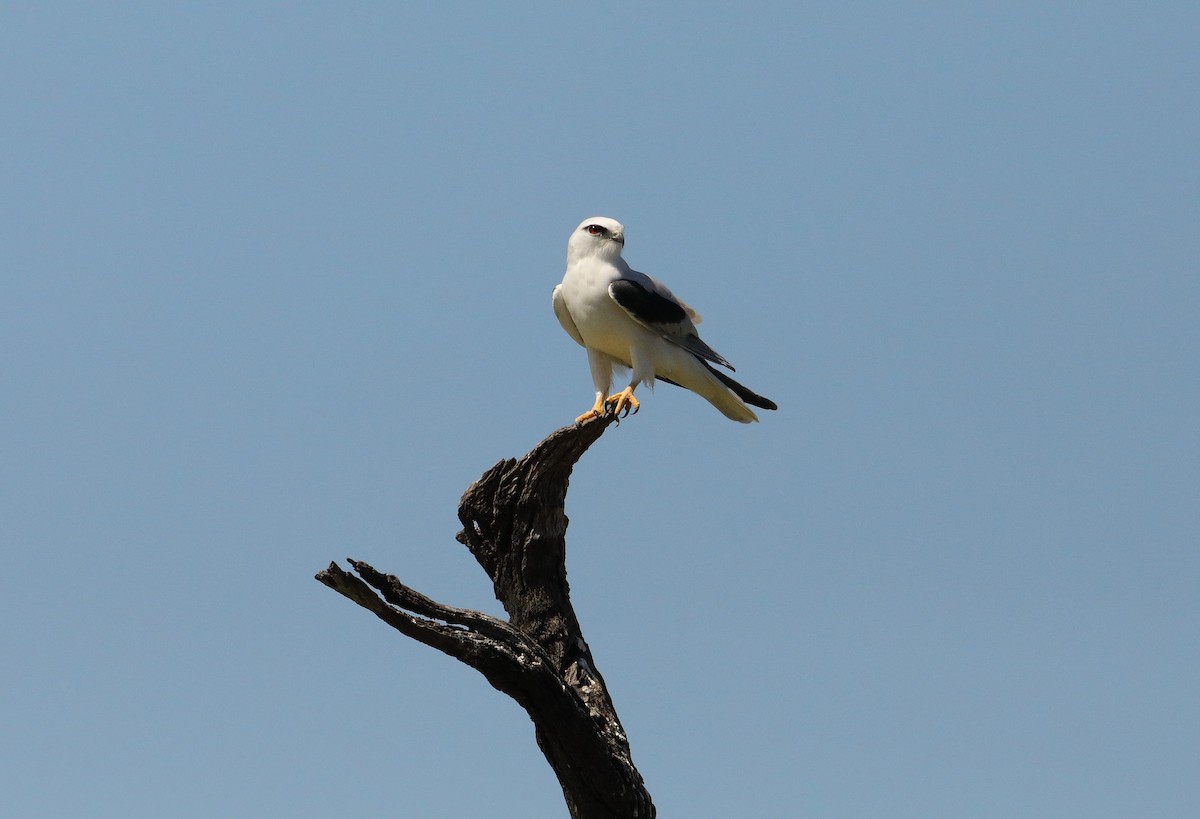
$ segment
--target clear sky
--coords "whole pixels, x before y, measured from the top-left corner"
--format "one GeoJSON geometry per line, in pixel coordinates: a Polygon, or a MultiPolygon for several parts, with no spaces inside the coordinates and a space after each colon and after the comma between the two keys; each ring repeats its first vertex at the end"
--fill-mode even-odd
{"type": "Polygon", "coordinates": [[[520,454],[591,405],[586,356],[561,330],[549,306],[571,229],[589,214],[621,219],[632,266],[658,276],[705,316],[704,337],[781,410],[745,427],[670,385],[644,395],[641,413],[606,434],[576,469],[569,500],[568,564],[575,605],[661,817],[1159,817],[1200,815],[1200,7],[1195,3],[234,3],[7,3],[0,17],[0,537],[6,568],[0,581],[0,787],[7,815],[26,817],[564,817],[561,795],[524,712],[471,669],[400,636],[311,578],[332,559],[362,558],[445,603],[499,613],[486,577],[454,539],[459,494],[495,461],[520,454]]]}

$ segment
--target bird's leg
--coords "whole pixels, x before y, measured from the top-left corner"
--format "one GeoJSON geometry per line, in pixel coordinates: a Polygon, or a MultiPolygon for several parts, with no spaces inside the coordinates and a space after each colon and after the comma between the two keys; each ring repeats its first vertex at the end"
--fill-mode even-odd
{"type": "Polygon", "coordinates": [[[612,371],[614,360],[609,356],[595,349],[588,347],[587,352],[589,366],[595,390],[595,402],[591,410],[579,416],[576,420],[577,425],[581,424],[590,419],[604,414],[606,402],[605,396],[611,385],[612,371]]]}
{"type": "Polygon", "coordinates": [[[604,401],[604,407],[605,411],[610,411],[615,415],[622,417],[627,416],[631,412],[636,413],[640,406],[633,394],[634,389],[634,385],[630,385],[621,392],[617,394],[610,396],[604,401]],[[621,415],[623,409],[625,415],[621,415]]]}
{"type": "Polygon", "coordinates": [[[604,412],[607,401],[604,397],[604,391],[599,391],[596,395],[596,399],[593,408],[576,418],[575,423],[578,425],[594,417],[601,416],[604,412]]]}

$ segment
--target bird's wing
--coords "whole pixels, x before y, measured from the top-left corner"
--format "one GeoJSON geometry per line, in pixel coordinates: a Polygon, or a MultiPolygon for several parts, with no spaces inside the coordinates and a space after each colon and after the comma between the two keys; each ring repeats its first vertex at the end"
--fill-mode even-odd
{"type": "Polygon", "coordinates": [[[581,346],[586,346],[583,339],[568,310],[564,299],[561,292],[561,284],[554,287],[552,294],[552,300],[554,312],[560,323],[566,332],[581,346]]]}
{"type": "Polygon", "coordinates": [[[608,290],[610,296],[632,319],[656,334],[699,357],[733,370],[732,365],[699,338],[694,325],[699,318],[692,310],[676,298],[666,289],[647,276],[651,289],[637,281],[627,278],[618,279],[610,284],[608,290]]]}

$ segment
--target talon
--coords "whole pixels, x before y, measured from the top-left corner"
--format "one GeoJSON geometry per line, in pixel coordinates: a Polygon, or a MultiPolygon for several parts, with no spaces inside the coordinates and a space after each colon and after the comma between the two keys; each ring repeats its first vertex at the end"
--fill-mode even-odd
{"type": "Polygon", "coordinates": [[[602,400],[599,396],[593,407],[588,411],[579,416],[575,420],[575,424],[578,426],[591,419],[605,414],[607,407],[607,399],[602,400]]]}
{"type": "Polygon", "coordinates": [[[636,413],[640,406],[638,401],[633,395],[633,387],[628,387],[620,393],[610,396],[604,401],[604,408],[606,412],[610,411],[619,418],[626,417],[632,412],[636,413]]]}

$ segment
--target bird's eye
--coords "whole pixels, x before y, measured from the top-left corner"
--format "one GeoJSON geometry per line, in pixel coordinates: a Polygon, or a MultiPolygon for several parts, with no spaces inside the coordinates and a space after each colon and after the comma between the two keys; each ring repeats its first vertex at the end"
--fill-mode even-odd
{"type": "Polygon", "coordinates": [[[606,229],[596,224],[593,224],[586,227],[588,233],[594,236],[604,235],[606,233],[606,229]]]}

